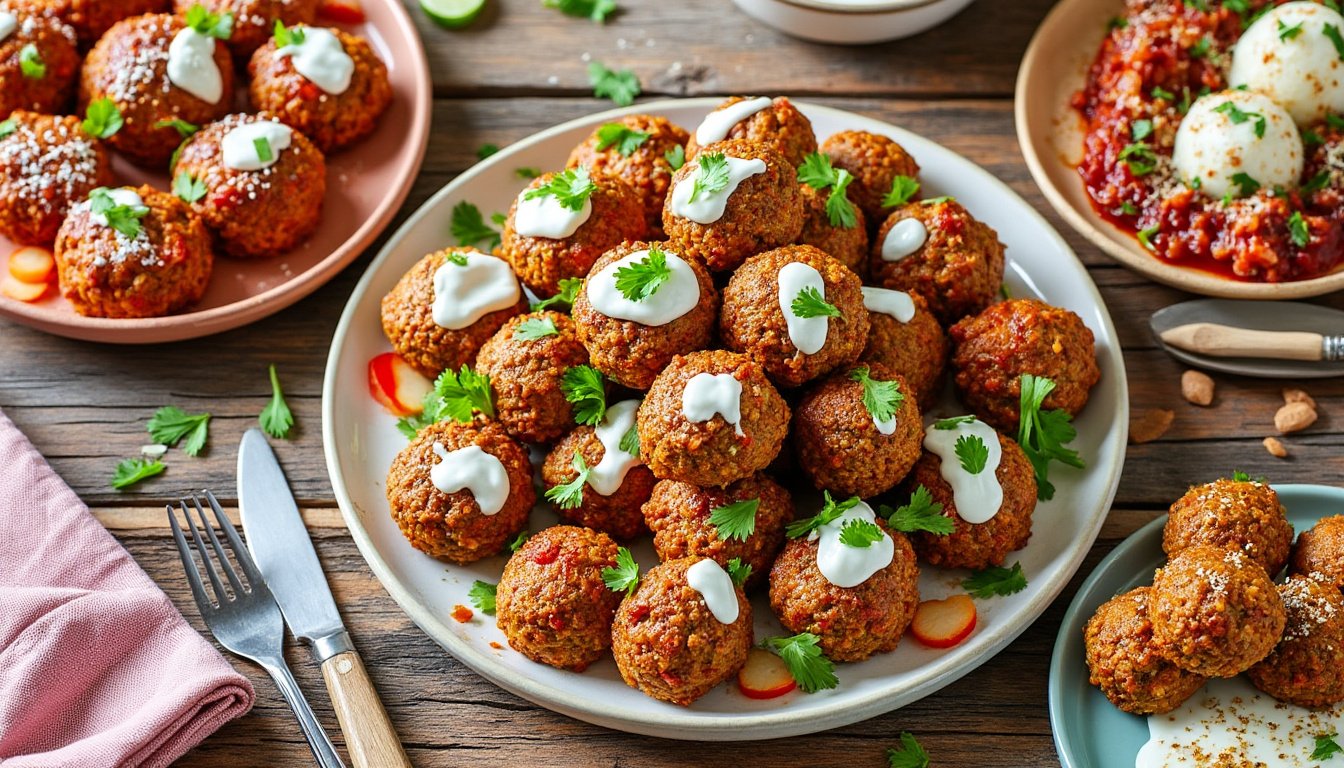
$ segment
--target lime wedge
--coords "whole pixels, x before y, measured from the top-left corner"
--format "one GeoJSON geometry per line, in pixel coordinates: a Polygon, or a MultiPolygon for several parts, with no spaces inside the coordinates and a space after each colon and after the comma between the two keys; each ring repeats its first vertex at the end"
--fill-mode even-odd
{"type": "Polygon", "coordinates": [[[485,4],[486,0],[419,0],[421,8],[433,21],[446,28],[461,28],[467,26],[479,15],[485,4]]]}

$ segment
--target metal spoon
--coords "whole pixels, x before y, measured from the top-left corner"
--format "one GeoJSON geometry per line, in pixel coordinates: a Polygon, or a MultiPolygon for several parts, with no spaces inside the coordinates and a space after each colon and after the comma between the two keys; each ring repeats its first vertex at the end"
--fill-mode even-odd
{"type": "Polygon", "coordinates": [[[1312,361],[1243,357],[1212,356],[1180,348],[1163,340],[1164,333],[1180,326],[1201,323],[1210,323],[1256,331],[1317,333],[1328,338],[1344,334],[1344,311],[1302,302],[1270,301],[1265,302],[1218,299],[1200,299],[1169,306],[1153,314],[1150,325],[1158,344],[1175,357],[1192,365],[1216,371],[1265,378],[1324,378],[1344,375],[1344,362],[1312,361]]]}

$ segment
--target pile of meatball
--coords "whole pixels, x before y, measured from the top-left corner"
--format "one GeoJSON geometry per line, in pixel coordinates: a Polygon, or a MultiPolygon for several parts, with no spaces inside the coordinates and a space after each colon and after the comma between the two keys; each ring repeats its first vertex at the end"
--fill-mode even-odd
{"type": "MultiPolygon", "coordinates": [[[[634,408],[638,462],[605,495],[587,483],[577,505],[552,505],[565,523],[534,533],[510,557],[498,587],[497,620],[513,648],[540,663],[580,671],[611,650],[625,682],[657,699],[687,705],[739,670],[754,640],[750,591],[768,591],[770,608],[790,632],[816,634],[822,652],[835,661],[859,661],[896,648],[919,602],[917,558],[933,565],[977,569],[999,564],[1027,543],[1038,493],[1031,464],[1015,441],[1022,374],[1050,377],[1058,385],[1045,404],[1076,415],[1099,377],[1092,334],[1076,314],[1030,299],[1000,300],[1005,252],[994,231],[951,198],[886,200],[899,177],[919,178],[917,161],[888,136],[842,131],[818,145],[809,119],[785,98],[768,99],[708,144],[660,116],[630,115],[600,128],[572,151],[566,167],[591,177],[590,212],[570,235],[547,237],[519,232],[519,208],[557,177],[547,173],[519,193],[493,257],[457,247],[428,254],[382,300],[382,325],[396,353],[429,378],[467,366],[491,379],[495,413],[427,425],[395,459],[386,482],[391,514],[414,548],[459,565],[499,554],[525,528],[537,494],[562,487],[602,461],[615,442],[602,440],[603,423],[579,426],[563,385],[566,373],[584,364],[603,374],[610,411],[634,408]],[[814,487],[840,500],[904,503],[922,485],[956,525],[951,535],[902,534],[879,516],[873,521],[892,542],[891,561],[857,585],[839,587],[821,574],[816,536],[786,537],[788,523],[818,511],[798,508],[792,491],[814,487]],[[995,473],[1005,495],[1000,513],[977,525],[961,519],[937,455],[923,448],[925,410],[940,400],[948,368],[962,404],[997,429],[1004,457],[995,473]],[[657,324],[610,316],[591,295],[609,267],[636,253],[657,250],[685,265],[681,285],[697,299],[657,324]],[[436,277],[467,257],[504,260],[521,286],[507,287],[469,323],[435,323],[436,277]],[[483,515],[471,491],[442,492],[431,480],[440,455],[476,445],[508,469],[509,497],[495,514],[483,515]],[[806,353],[795,347],[782,306],[780,274],[798,263],[816,270],[824,298],[834,309],[821,346],[806,353]],[[718,219],[704,223],[677,214],[678,185],[696,185],[699,161],[717,154],[758,168],[729,194],[718,219]],[[825,191],[800,182],[798,167],[817,152],[853,177],[845,193],[858,211],[853,226],[831,221],[825,191]],[[629,595],[605,587],[601,571],[615,566],[619,543],[651,533],[659,559],[629,595]],[[694,569],[704,561],[751,566],[750,576],[733,588],[741,610],[710,611],[694,569]],[[688,414],[687,387],[707,379],[741,392],[730,413],[688,414]],[[880,429],[865,403],[862,376],[894,386],[902,396],[890,429],[880,429]],[[715,509],[756,501],[754,529],[744,538],[726,535],[710,519],[715,509]],[[913,218],[925,228],[924,241],[897,260],[882,256],[888,232],[913,218]],[[552,297],[580,279],[569,314],[552,306],[530,312],[523,286],[538,297],[552,297]],[[914,307],[905,319],[866,306],[872,298],[898,295],[914,307]],[[544,453],[540,490],[533,487],[528,444],[544,453]],[[551,323],[554,331],[536,339],[521,330],[551,323]]],[[[715,112],[746,101],[734,96],[715,112]]]]}
{"type": "Polygon", "coordinates": [[[1258,689],[1281,701],[1305,707],[1326,707],[1344,699],[1344,516],[1326,517],[1292,543],[1294,532],[1275,491],[1265,483],[1240,475],[1194,487],[1172,506],[1163,533],[1163,549],[1170,560],[1154,574],[1152,585],[1137,587],[1102,604],[1085,627],[1086,660],[1092,682],[1122,711],[1140,715],[1168,713],[1180,706],[1204,686],[1208,678],[1232,677],[1244,673],[1258,689]],[[1275,579],[1286,567],[1286,576],[1276,584],[1275,579]]]}
{"type": "Polygon", "coordinates": [[[319,0],[0,0],[0,181],[0,233],[16,244],[53,248],[62,295],[81,315],[114,318],[156,317],[176,312],[202,299],[218,254],[237,259],[265,259],[299,246],[318,226],[327,180],[325,153],[335,152],[368,135],[392,99],[387,71],[366,40],[337,29],[314,28],[319,0]],[[348,81],[320,86],[299,72],[295,44],[307,34],[332,44],[318,56],[303,56],[323,67],[348,68],[348,81]],[[145,170],[167,173],[168,190],[147,185],[117,189],[110,159],[114,150],[145,170]],[[227,136],[238,128],[259,123],[269,143],[250,166],[233,161],[227,136]],[[110,191],[112,200],[139,224],[123,227],[96,209],[94,198],[110,191]],[[203,34],[188,21],[209,15],[220,22],[203,34]]]}

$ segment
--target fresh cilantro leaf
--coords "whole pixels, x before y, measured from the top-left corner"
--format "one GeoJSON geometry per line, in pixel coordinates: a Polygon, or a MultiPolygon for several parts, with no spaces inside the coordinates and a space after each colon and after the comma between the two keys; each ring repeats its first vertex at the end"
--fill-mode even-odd
{"type": "Polygon", "coordinates": [[[615,146],[619,154],[627,157],[632,154],[651,137],[650,133],[634,130],[619,122],[612,122],[600,126],[596,133],[598,140],[596,150],[603,151],[610,147],[615,146]]]}
{"type": "Polygon", "coordinates": [[[1251,195],[1261,188],[1261,184],[1255,179],[1245,172],[1237,172],[1231,177],[1231,181],[1239,187],[1239,196],[1246,197],[1251,195]]]}
{"type": "Polygon", "coordinates": [[[570,169],[554,174],[544,183],[527,191],[524,195],[524,200],[529,200],[547,197],[553,198],[564,208],[571,211],[581,210],[596,188],[587,169],[582,167],[570,169]]]}
{"type": "Polygon", "coordinates": [[[818,190],[823,190],[835,183],[837,174],[830,157],[819,152],[813,152],[805,157],[802,163],[798,166],[797,173],[798,181],[813,187],[818,190]]]}
{"type": "Polygon", "coordinates": [[[978,419],[975,415],[966,415],[941,419],[937,421],[932,425],[934,429],[941,430],[951,430],[962,424],[966,424],[974,422],[978,419]]]}
{"type": "Polygon", "coordinates": [[[141,230],[140,220],[148,214],[149,209],[142,205],[125,205],[117,203],[110,190],[104,187],[93,189],[89,197],[91,213],[105,217],[108,226],[127,238],[133,239],[137,237],[141,230]]]}
{"type": "Polygon", "coordinates": [[[1141,141],[1151,135],[1154,129],[1152,121],[1149,119],[1134,120],[1131,124],[1131,136],[1134,141],[1141,141]]]}
{"type": "Polygon", "coordinates": [[[628,549],[622,546],[618,548],[616,563],[615,567],[604,567],[601,572],[602,579],[608,588],[613,591],[625,591],[627,595],[632,595],[638,586],[640,580],[639,567],[628,549]]]}
{"type": "Polygon", "coordinates": [[[602,374],[590,365],[582,364],[568,368],[562,376],[561,387],[567,401],[572,404],[576,423],[593,426],[601,422],[606,413],[606,403],[605,380],[602,374]]]}
{"type": "Polygon", "coordinates": [[[587,465],[582,455],[577,451],[573,455],[572,466],[577,475],[570,481],[548,489],[544,495],[547,500],[552,502],[562,509],[573,509],[582,505],[583,491],[591,472],[591,468],[587,465]]]}
{"type": "Polygon", "coordinates": [[[708,153],[700,155],[697,159],[697,168],[692,179],[693,187],[689,200],[694,203],[701,194],[710,195],[723,191],[730,184],[730,169],[726,157],[723,153],[708,153]]]}
{"type": "Polygon", "coordinates": [[[1024,374],[1020,378],[1020,417],[1018,442],[1034,467],[1038,489],[1038,500],[1048,500],[1053,497],[1055,488],[1048,480],[1048,465],[1051,460],[1080,469],[1086,465],[1077,452],[1064,446],[1078,436],[1070,414],[1062,409],[1042,411],[1042,403],[1056,386],[1050,378],[1024,374]]]}
{"type": "Polygon", "coordinates": [[[735,586],[742,587],[750,577],[753,571],[753,567],[749,563],[744,563],[740,557],[730,558],[726,570],[735,586]]]}
{"type": "Polygon", "coordinates": [[[761,644],[767,649],[777,654],[784,662],[800,689],[808,693],[835,688],[839,683],[834,671],[834,665],[822,652],[819,646],[819,637],[811,633],[804,632],[790,637],[776,637],[768,638],[761,644]]]}
{"type": "Polygon", "coordinates": [[[567,311],[571,308],[583,283],[582,278],[564,278],[559,281],[559,291],[556,295],[534,303],[530,308],[534,312],[556,307],[567,311]]]}
{"type": "Polygon", "coordinates": [[[1176,101],[1176,95],[1170,91],[1159,86],[1154,86],[1151,90],[1151,96],[1155,99],[1161,99],[1169,101],[1176,101]]]}
{"type": "Polygon", "coordinates": [[[222,40],[229,40],[232,34],[234,22],[234,17],[232,13],[214,14],[198,3],[190,7],[185,15],[185,22],[187,26],[202,35],[222,40]]]}
{"type": "Polygon", "coordinates": [[[1120,214],[1129,215],[1137,215],[1139,212],[1136,206],[1130,201],[1127,200],[1122,202],[1119,212],[1120,214]]]}
{"type": "Polygon", "coordinates": [[[726,540],[737,539],[744,542],[755,531],[756,516],[759,506],[759,498],[754,498],[735,502],[712,509],[709,518],[710,523],[716,526],[719,538],[726,540]]]}
{"type": "Polygon", "coordinates": [[[672,277],[672,269],[667,265],[666,254],[656,245],[650,245],[645,256],[618,268],[614,273],[616,289],[628,300],[638,302],[646,300],[654,295],[662,285],[672,277]]]}
{"type": "Polygon", "coordinates": [[[191,203],[197,202],[207,194],[207,187],[202,180],[195,178],[185,170],[178,173],[173,182],[173,194],[186,202],[191,203]]]}
{"type": "Polygon", "coordinates": [[[521,179],[529,180],[537,178],[541,176],[543,172],[539,168],[527,166],[529,167],[519,167],[514,170],[514,175],[521,179]]]}
{"type": "Polygon", "coordinates": [[[520,323],[514,328],[513,339],[523,341],[535,341],[550,336],[558,335],[559,331],[554,322],[550,317],[541,316],[528,318],[520,323]]]}
{"type": "Polygon", "coordinates": [[[531,533],[527,530],[523,530],[517,535],[509,545],[509,550],[513,553],[518,552],[530,537],[531,533]]]}
{"type": "Polygon", "coordinates": [[[974,573],[962,581],[962,586],[974,597],[983,599],[998,596],[1007,596],[1021,591],[1026,588],[1028,583],[1019,561],[1010,568],[1002,567],[991,567],[974,573]]]}
{"type": "Polygon", "coordinates": [[[841,317],[841,311],[835,306],[825,301],[821,292],[813,286],[807,286],[800,290],[795,296],[790,305],[790,309],[795,316],[799,318],[828,317],[841,317]]]}
{"type": "Polygon", "coordinates": [[[34,43],[28,43],[21,48],[19,55],[20,70],[23,76],[30,79],[43,79],[47,72],[47,66],[43,61],[39,51],[34,43]]]}
{"type": "Polygon", "coordinates": [[[1311,194],[1322,189],[1328,184],[1330,177],[1328,171],[1321,171],[1314,176],[1301,186],[1301,190],[1303,194],[1311,194]]]}
{"type": "Polygon", "coordinates": [[[860,366],[849,373],[849,379],[862,384],[862,403],[875,422],[886,422],[893,418],[904,402],[904,396],[900,391],[898,381],[884,381],[873,379],[867,366],[860,366]]]}
{"type": "Polygon", "coordinates": [[[1209,9],[1205,0],[1183,0],[1183,5],[1194,8],[1201,11],[1207,12],[1209,9]]]}
{"type": "Polygon", "coordinates": [[[275,367],[272,363],[269,367],[269,374],[272,390],[272,398],[259,415],[259,422],[264,432],[272,437],[286,439],[295,420],[284,398],[275,367]]]}
{"type": "Polygon", "coordinates": [[[1323,32],[1332,43],[1340,59],[1344,61],[1344,36],[1342,36],[1338,26],[1331,24],[1325,24],[1323,28],[1323,32]]]}
{"type": "Polygon", "coordinates": [[[484,160],[497,153],[501,150],[498,145],[491,143],[482,144],[477,150],[476,153],[478,160],[484,160]]]}
{"type": "Polygon", "coordinates": [[[476,609],[488,615],[495,615],[496,609],[497,585],[476,579],[468,593],[469,600],[476,609]]]}
{"type": "Polygon", "coordinates": [[[169,128],[176,130],[182,139],[187,139],[194,135],[199,129],[199,127],[187,121],[177,118],[157,120],[153,126],[156,129],[169,128]]]}
{"type": "Polygon", "coordinates": [[[1158,156],[1146,142],[1137,142],[1126,145],[1118,155],[1118,159],[1128,167],[1132,175],[1139,177],[1151,173],[1157,166],[1158,156]]]}
{"type": "Polygon", "coordinates": [[[493,394],[489,375],[477,373],[464,364],[456,374],[450,369],[444,370],[436,380],[434,388],[430,394],[440,401],[439,412],[459,422],[470,422],[475,412],[479,412],[489,417],[495,416],[493,394]]]}
{"type": "Polygon", "coordinates": [[[640,440],[637,424],[631,426],[622,437],[618,445],[618,449],[631,456],[638,458],[640,454],[640,440]]]}
{"type": "Polygon", "coordinates": [[[845,512],[855,507],[861,501],[859,497],[855,496],[837,503],[830,495],[829,491],[824,491],[824,503],[822,509],[815,515],[809,518],[792,522],[786,528],[786,534],[788,538],[798,538],[809,534],[813,531],[836,520],[845,512]]]}
{"type": "Polygon", "coordinates": [[[847,196],[847,188],[853,181],[853,176],[846,170],[842,169],[837,172],[837,177],[825,204],[828,220],[831,226],[847,229],[853,229],[857,224],[857,216],[855,207],[847,196]]]}
{"type": "Polygon", "coordinates": [[[847,521],[841,529],[839,537],[840,542],[849,547],[863,549],[882,540],[885,534],[875,523],[855,518],[847,521]]]}
{"type": "Polygon", "coordinates": [[[1288,221],[1291,242],[1298,247],[1305,247],[1310,241],[1310,234],[1308,226],[1303,217],[1300,211],[1294,211],[1288,221]]]}
{"type": "Polygon", "coordinates": [[[1241,470],[1234,470],[1232,477],[1233,482],[1249,482],[1251,479],[1248,473],[1241,470]]]}
{"type": "Polygon", "coordinates": [[[1338,735],[1337,731],[1326,734],[1320,734],[1315,737],[1314,749],[1310,757],[1314,761],[1322,761],[1330,759],[1335,755],[1344,750],[1337,742],[1338,735]]]}
{"type": "Polygon", "coordinates": [[[1284,23],[1282,19],[1277,20],[1277,31],[1279,39],[1283,41],[1292,40],[1301,34],[1303,30],[1301,22],[1291,26],[1284,23]]]}
{"type": "Polygon", "coordinates": [[[109,98],[105,97],[90,102],[86,110],[86,116],[80,125],[85,133],[96,138],[103,139],[109,138],[120,130],[124,123],[123,117],[115,102],[109,98]]]}
{"type": "Polygon", "coordinates": [[[683,146],[677,145],[664,153],[664,158],[668,163],[673,171],[679,170],[685,164],[685,151],[683,146]]]}
{"type": "Polygon", "coordinates": [[[930,764],[930,758],[912,734],[908,732],[900,733],[901,749],[889,748],[886,752],[888,763],[888,768],[927,768],[930,764]]]}
{"type": "Polygon", "coordinates": [[[275,44],[277,48],[283,48],[292,45],[300,45],[304,43],[306,35],[304,29],[299,25],[287,28],[280,19],[276,19],[273,29],[273,36],[275,44]]]}
{"type": "Polygon", "coordinates": [[[163,473],[167,467],[160,461],[133,458],[124,460],[118,463],[111,481],[111,487],[120,490],[150,477],[163,473]]]}
{"type": "Polygon", "coordinates": [[[13,118],[9,118],[3,121],[0,121],[0,140],[15,132],[18,126],[17,120],[13,118]]]}
{"type": "Polygon", "coordinates": [[[598,23],[604,23],[609,15],[617,10],[618,6],[615,0],[542,0],[543,7],[556,9],[567,15],[576,17],[587,18],[598,23]]]}
{"type": "Polygon", "coordinates": [[[1193,58],[1197,59],[1204,58],[1209,52],[1211,45],[1211,40],[1207,37],[1202,37],[1196,44],[1189,49],[1189,55],[1193,58]]]}
{"type": "Polygon", "coordinates": [[[1157,250],[1151,238],[1160,232],[1160,228],[1157,224],[1153,226],[1139,230],[1136,234],[1138,240],[1145,248],[1151,251],[1157,250]]]}
{"type": "Polygon", "coordinates": [[[619,106],[630,106],[642,90],[637,76],[629,70],[614,71],[597,61],[590,61],[588,68],[589,81],[594,90],[595,98],[607,98],[619,106]]]}
{"type": "Polygon", "coordinates": [[[978,474],[985,469],[988,456],[988,448],[982,438],[977,435],[963,434],[955,441],[954,450],[962,467],[965,471],[973,475],[978,474]]]}
{"type": "Polygon", "coordinates": [[[893,180],[891,188],[882,201],[883,207],[894,207],[903,205],[910,201],[920,188],[920,183],[914,178],[898,174],[893,180]]]}
{"type": "Polygon", "coordinates": [[[1259,139],[1264,137],[1267,123],[1266,119],[1261,113],[1242,110],[1234,101],[1226,101],[1212,111],[1225,115],[1233,124],[1239,125],[1253,120],[1253,129],[1255,134],[1259,139]]]}
{"type": "Polygon", "coordinates": [[[890,526],[899,531],[907,533],[918,531],[923,531],[939,535],[946,535],[955,531],[955,520],[943,514],[943,504],[934,501],[931,494],[925,486],[921,484],[914,490],[909,503],[893,510],[885,505],[879,507],[879,512],[887,519],[890,526]]]}
{"type": "Polygon", "coordinates": [[[459,246],[474,246],[482,242],[488,243],[491,249],[500,245],[500,233],[486,224],[478,208],[470,202],[464,201],[454,206],[451,213],[450,229],[459,246]]]}
{"type": "Polygon", "coordinates": [[[190,456],[197,456],[207,440],[208,426],[211,417],[210,413],[190,414],[174,406],[167,406],[158,409],[147,424],[147,430],[154,442],[170,446],[176,445],[183,437],[187,438],[184,450],[190,456]]]}

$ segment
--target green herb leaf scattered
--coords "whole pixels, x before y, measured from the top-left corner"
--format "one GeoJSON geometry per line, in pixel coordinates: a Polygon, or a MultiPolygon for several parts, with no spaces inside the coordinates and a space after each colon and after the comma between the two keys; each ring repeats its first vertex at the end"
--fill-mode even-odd
{"type": "Polygon", "coordinates": [[[627,300],[638,302],[646,300],[654,295],[661,286],[671,278],[673,272],[667,263],[666,254],[656,245],[650,245],[645,256],[641,259],[630,262],[616,270],[614,275],[616,288],[627,300]]]}
{"type": "Polygon", "coordinates": [[[882,540],[885,535],[879,526],[872,522],[856,518],[848,520],[841,529],[839,537],[840,542],[848,547],[863,549],[882,540]]]}
{"type": "Polygon", "coordinates": [[[605,380],[602,374],[590,365],[584,364],[568,368],[562,376],[561,387],[566,399],[571,405],[577,423],[591,426],[595,426],[602,421],[606,411],[606,403],[605,380]]]}
{"type": "Polygon", "coordinates": [[[692,178],[692,192],[689,199],[693,203],[702,195],[711,195],[725,190],[730,182],[730,170],[726,156],[722,153],[707,153],[700,155],[697,159],[697,168],[692,178]]]}
{"type": "Polygon", "coordinates": [[[888,763],[888,768],[927,768],[930,764],[930,758],[912,734],[903,731],[900,735],[901,748],[889,748],[886,752],[888,763]]]}
{"type": "Polygon", "coordinates": [[[1076,468],[1083,468],[1085,464],[1077,451],[1064,447],[1078,435],[1071,422],[1072,416],[1062,409],[1042,411],[1042,403],[1056,386],[1050,378],[1024,374],[1020,377],[1020,416],[1018,442],[1034,467],[1038,489],[1038,498],[1043,501],[1053,498],[1055,488],[1048,480],[1048,462],[1055,461],[1076,468]]]}
{"type": "Polygon", "coordinates": [[[174,406],[167,406],[158,409],[147,424],[147,430],[154,442],[174,447],[183,437],[187,438],[184,449],[188,456],[197,456],[204,446],[208,433],[208,424],[211,418],[210,413],[190,414],[174,406]]]}
{"type": "Polygon", "coordinates": [[[559,281],[559,290],[556,295],[531,304],[531,308],[533,312],[554,308],[565,311],[571,309],[583,284],[582,278],[564,278],[559,281]]]}
{"type": "Polygon", "coordinates": [[[513,339],[523,341],[535,341],[550,336],[558,335],[559,331],[553,320],[549,317],[530,317],[517,325],[513,333],[513,339]]]}
{"type": "Polygon", "coordinates": [[[808,693],[835,688],[839,683],[834,671],[834,665],[822,652],[819,646],[819,636],[805,632],[789,637],[777,637],[767,638],[761,645],[778,655],[783,661],[800,689],[808,693]]]}
{"type": "Polygon", "coordinates": [[[885,505],[879,507],[879,512],[887,519],[890,526],[901,532],[908,533],[918,531],[923,531],[939,535],[946,535],[955,531],[955,520],[943,514],[943,504],[934,501],[931,494],[925,486],[921,484],[914,490],[909,503],[893,510],[885,505]]]}
{"type": "Polygon", "coordinates": [[[588,66],[589,81],[593,88],[595,97],[609,99],[619,106],[630,106],[641,91],[641,87],[637,76],[629,70],[614,71],[597,61],[591,61],[588,66]]]}
{"type": "Polygon", "coordinates": [[[207,188],[204,182],[184,170],[180,172],[174,177],[172,190],[175,195],[186,202],[191,203],[197,202],[207,194],[207,188]]]}
{"type": "Polygon", "coordinates": [[[21,48],[19,55],[20,70],[23,76],[30,79],[43,79],[47,72],[47,66],[43,61],[39,51],[34,43],[28,43],[21,48]]]}
{"type": "Polygon", "coordinates": [[[920,189],[920,183],[912,177],[902,175],[898,175],[893,180],[890,191],[885,196],[882,203],[883,207],[894,207],[907,204],[920,189]]]}
{"type": "Polygon", "coordinates": [[[596,133],[598,140],[596,147],[597,151],[604,151],[610,147],[615,146],[619,154],[628,157],[650,138],[651,134],[632,129],[620,122],[614,122],[601,125],[596,133]]]}
{"type": "Polygon", "coordinates": [[[808,286],[800,290],[791,303],[790,308],[794,315],[799,318],[828,317],[841,317],[841,311],[835,306],[827,302],[820,291],[814,287],[808,286]]]}
{"type": "Polygon", "coordinates": [[[954,450],[963,469],[970,474],[974,475],[984,471],[988,456],[988,448],[982,438],[977,435],[963,434],[955,441],[954,450]]]}
{"type": "Polygon", "coordinates": [[[742,587],[750,577],[753,571],[753,567],[750,564],[744,563],[740,557],[734,557],[729,560],[726,570],[735,586],[742,587]]]}
{"type": "Polygon", "coordinates": [[[862,403],[875,422],[886,422],[892,419],[904,402],[904,396],[900,391],[898,382],[873,379],[867,366],[860,366],[849,373],[849,379],[862,384],[862,403]]]}
{"type": "Polygon", "coordinates": [[[109,98],[106,97],[90,102],[86,110],[86,116],[80,125],[85,133],[96,138],[103,139],[109,138],[120,130],[124,123],[123,117],[115,102],[109,98]]]}
{"type": "Polygon", "coordinates": [[[822,509],[815,515],[805,519],[792,522],[786,528],[786,534],[788,538],[799,538],[808,534],[837,519],[846,512],[859,504],[861,500],[857,495],[836,503],[828,491],[823,491],[824,503],[822,509]]]}
{"type": "Polygon", "coordinates": [[[571,211],[581,210],[596,188],[587,168],[579,167],[566,170],[553,175],[544,183],[527,191],[524,195],[524,200],[529,200],[547,197],[553,198],[564,208],[571,211]]]}
{"type": "Polygon", "coordinates": [[[613,591],[624,591],[628,595],[632,595],[638,586],[640,580],[639,567],[629,550],[623,546],[618,548],[617,558],[615,567],[604,567],[601,572],[602,579],[608,588],[613,591]]]}
{"type": "Polygon", "coordinates": [[[485,614],[494,615],[496,611],[496,605],[497,585],[482,581],[476,579],[468,593],[468,598],[475,608],[485,614]]]}
{"type": "Polygon", "coordinates": [[[542,0],[543,7],[559,10],[566,15],[583,18],[587,18],[598,23],[604,23],[609,15],[616,11],[618,7],[615,0],[542,0]]]}
{"type": "Polygon", "coordinates": [[[264,432],[272,437],[284,439],[288,437],[289,432],[294,422],[293,416],[285,400],[278,378],[275,365],[271,364],[269,368],[269,376],[272,389],[272,398],[259,415],[259,422],[264,432]]]}
{"type": "Polygon", "coordinates": [[[562,509],[573,509],[581,506],[583,498],[583,490],[590,476],[591,470],[580,453],[575,451],[572,461],[572,466],[576,473],[575,477],[568,482],[548,489],[544,495],[547,500],[552,502],[562,509]]]}
{"type": "Polygon", "coordinates": [[[993,567],[976,572],[962,582],[962,586],[974,597],[984,599],[997,596],[1007,596],[1021,591],[1026,588],[1028,583],[1019,561],[1010,568],[1002,567],[993,567]]]}
{"type": "Polygon", "coordinates": [[[479,209],[472,203],[464,201],[455,205],[451,213],[450,230],[459,246],[475,246],[485,241],[490,249],[500,246],[500,232],[486,224],[479,209]]]}
{"type": "Polygon", "coordinates": [[[719,538],[725,540],[736,539],[744,542],[755,530],[756,516],[760,503],[758,498],[735,502],[712,509],[709,518],[710,523],[716,526],[719,538]]]}
{"type": "Polygon", "coordinates": [[[111,487],[119,490],[137,483],[147,478],[163,473],[167,467],[160,461],[135,458],[124,460],[118,463],[111,481],[111,487]]]}

